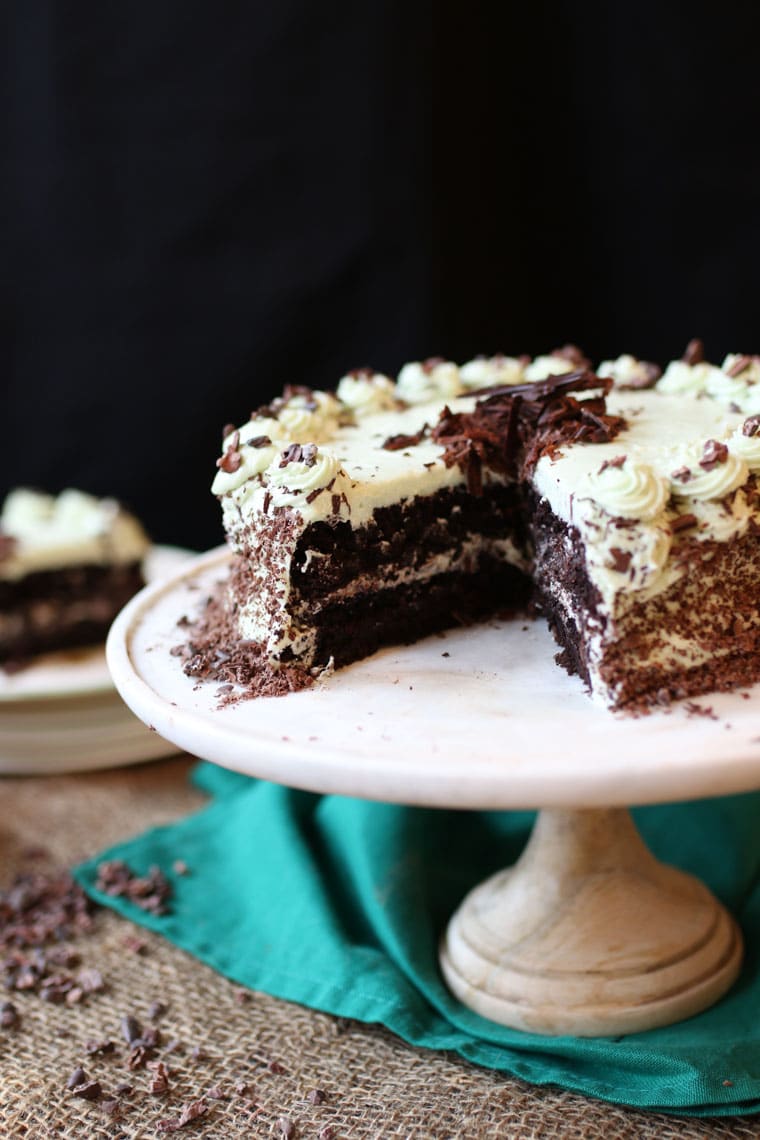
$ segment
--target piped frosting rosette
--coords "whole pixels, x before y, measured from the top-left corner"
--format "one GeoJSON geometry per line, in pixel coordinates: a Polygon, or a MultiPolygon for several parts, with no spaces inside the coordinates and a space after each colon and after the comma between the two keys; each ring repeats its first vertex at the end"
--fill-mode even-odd
{"type": "Polygon", "coordinates": [[[611,378],[618,388],[643,389],[652,386],[660,376],[660,369],[650,362],[641,360],[630,354],[621,354],[618,358],[601,362],[596,370],[597,375],[601,378],[611,378]]]}
{"type": "Polygon", "coordinates": [[[312,443],[302,445],[293,444],[278,453],[269,465],[264,474],[264,479],[274,506],[303,508],[324,493],[336,494],[343,503],[345,488],[351,484],[342,469],[338,457],[330,450],[312,443]]]}
{"type": "Polygon", "coordinates": [[[749,417],[729,438],[726,442],[730,453],[746,464],[749,471],[754,474],[760,473],[760,415],[749,417]]]}
{"type": "Polygon", "coordinates": [[[387,376],[364,368],[349,373],[342,377],[337,387],[336,393],[339,400],[357,417],[394,409],[398,403],[395,383],[387,376]]]}
{"type": "Polygon", "coordinates": [[[697,503],[723,499],[743,485],[747,480],[749,473],[748,465],[743,458],[722,441],[708,440],[702,445],[693,445],[679,452],[678,457],[681,461],[670,474],[670,490],[674,496],[697,503]]]}
{"type": "Polygon", "coordinates": [[[454,398],[462,393],[463,387],[459,368],[455,363],[437,358],[431,358],[423,362],[412,362],[404,365],[397,377],[397,395],[408,404],[421,404],[440,398],[454,398]]]}
{"type": "Polygon", "coordinates": [[[611,516],[642,521],[651,521],[661,514],[667,503],[669,496],[669,483],[650,466],[623,456],[601,463],[600,468],[586,476],[583,489],[579,496],[591,498],[600,509],[611,516]]]}
{"type": "Polygon", "coordinates": [[[491,357],[482,356],[474,358],[463,365],[460,370],[460,374],[463,385],[470,390],[499,385],[511,385],[523,383],[526,360],[502,355],[496,355],[491,357]]]}
{"type": "Polygon", "coordinates": [[[248,423],[241,429],[228,434],[223,441],[223,455],[217,462],[218,470],[211,489],[213,494],[220,496],[236,491],[249,481],[261,475],[269,466],[278,450],[271,436],[261,429],[268,426],[277,431],[277,422],[268,420],[248,423]]]}
{"type": "Polygon", "coordinates": [[[697,395],[706,391],[709,383],[719,385],[723,382],[724,376],[716,366],[703,361],[691,364],[684,360],[675,360],[670,362],[662,376],[657,382],[656,387],[659,392],[669,395],[697,395]]]}
{"type": "Polygon", "coordinates": [[[669,497],[669,483],[648,465],[621,455],[605,462],[596,470],[588,474],[580,491],[579,518],[587,545],[589,563],[596,569],[599,587],[603,593],[617,593],[620,589],[641,590],[651,585],[666,565],[671,543],[671,536],[665,520],[665,512],[669,497]],[[639,525],[619,526],[621,518],[639,525]]]}
{"type": "Polygon", "coordinates": [[[343,409],[339,400],[328,392],[310,390],[306,392],[298,392],[281,401],[276,401],[270,406],[280,426],[277,434],[280,439],[287,439],[297,443],[321,442],[332,435],[339,422],[343,409]]]}

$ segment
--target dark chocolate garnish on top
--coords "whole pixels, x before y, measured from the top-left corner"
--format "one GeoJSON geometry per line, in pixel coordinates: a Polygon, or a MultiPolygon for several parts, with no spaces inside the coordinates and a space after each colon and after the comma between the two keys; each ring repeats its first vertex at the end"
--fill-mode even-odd
{"type": "Polygon", "coordinates": [[[400,434],[388,437],[382,445],[383,449],[394,451],[397,450],[402,450],[407,447],[414,446],[421,442],[425,437],[429,430],[429,426],[426,422],[417,433],[408,435],[400,434]]]}
{"type": "Polygon", "coordinates": [[[621,468],[625,463],[628,456],[624,455],[619,455],[609,460],[604,460],[596,474],[601,475],[607,468],[621,468]]]}
{"type": "Polygon", "coordinates": [[[457,464],[466,472],[468,483],[478,493],[483,465],[515,478],[523,478],[531,472],[542,455],[555,454],[562,444],[572,442],[610,442],[625,425],[624,418],[607,414],[605,398],[612,385],[612,379],[599,377],[586,369],[552,376],[536,382],[486,388],[474,394],[483,396],[471,413],[453,413],[445,406],[431,436],[445,447],[443,458],[447,466],[457,464]],[[596,392],[600,394],[581,400],[575,398],[573,392],[596,392]]]}
{"type": "Polygon", "coordinates": [[[216,466],[226,473],[233,473],[239,469],[242,463],[242,457],[239,450],[240,439],[240,435],[239,431],[234,431],[228,447],[224,454],[216,462],[216,466]]]}
{"type": "Polygon", "coordinates": [[[279,467],[283,468],[294,462],[299,462],[303,463],[307,466],[314,466],[318,450],[316,445],[312,443],[302,444],[292,443],[282,451],[279,467]]]}
{"type": "Polygon", "coordinates": [[[749,437],[755,436],[760,430],[760,415],[754,415],[746,418],[742,426],[742,434],[749,437]]]}
{"type": "Polygon", "coordinates": [[[728,449],[725,444],[710,438],[705,444],[702,457],[699,462],[699,466],[708,471],[712,470],[719,464],[725,463],[728,458],[728,449]]]}
{"type": "Polygon", "coordinates": [[[688,343],[681,358],[682,361],[690,365],[695,365],[704,361],[704,345],[701,339],[697,338],[692,338],[688,343]]]}
{"type": "Polygon", "coordinates": [[[730,367],[725,370],[727,375],[733,378],[737,377],[751,365],[753,360],[752,356],[745,354],[740,354],[733,362],[730,367]]]}

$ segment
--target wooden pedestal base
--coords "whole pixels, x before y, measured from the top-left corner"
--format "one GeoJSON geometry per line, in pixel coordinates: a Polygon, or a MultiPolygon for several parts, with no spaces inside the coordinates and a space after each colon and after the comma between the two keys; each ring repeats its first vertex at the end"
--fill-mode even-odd
{"type": "Polygon", "coordinates": [[[636,1032],[684,1019],[712,1005],[733,983],[741,966],[742,944],[737,924],[704,886],[693,877],[657,861],[643,844],[627,809],[549,810],[540,813],[527,847],[515,867],[497,874],[470,892],[452,919],[441,947],[441,969],[450,988],[463,1003],[494,1022],[549,1035],[603,1036],[636,1032]]]}

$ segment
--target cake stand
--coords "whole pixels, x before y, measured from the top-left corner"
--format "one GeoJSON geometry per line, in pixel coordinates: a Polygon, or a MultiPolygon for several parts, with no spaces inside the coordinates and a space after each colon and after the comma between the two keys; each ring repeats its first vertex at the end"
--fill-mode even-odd
{"type": "Polygon", "coordinates": [[[721,694],[634,719],[594,707],[579,682],[554,665],[556,647],[542,622],[494,622],[432,638],[412,647],[383,651],[301,693],[221,705],[216,684],[198,684],[186,677],[171,649],[183,639],[178,619],[196,612],[205,594],[226,573],[227,553],[218,549],[192,562],[170,580],[148,587],[127,606],[113,626],[106,651],[115,684],[130,708],[162,736],[188,752],[249,775],[305,789],[414,805],[463,809],[541,808],[529,843],[517,864],[476,887],[460,905],[441,941],[441,969],[450,989],[466,1006],[499,1023],[543,1034],[605,1035],[635,1032],[680,1020],[709,1006],[727,990],[738,974],[742,955],[741,935],[734,920],[700,881],[655,859],[638,835],[626,806],[734,793],[760,787],[760,710],[758,692],[721,694]]]}

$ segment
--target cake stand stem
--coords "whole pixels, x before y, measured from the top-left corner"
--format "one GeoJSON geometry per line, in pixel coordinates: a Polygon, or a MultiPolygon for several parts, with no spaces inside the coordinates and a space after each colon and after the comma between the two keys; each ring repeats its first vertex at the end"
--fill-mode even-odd
{"type": "Polygon", "coordinates": [[[582,809],[540,811],[527,847],[514,867],[496,874],[469,893],[450,922],[441,949],[442,970],[450,988],[463,1003],[485,1017],[508,1026],[549,1035],[566,1034],[586,1036],[627,1034],[678,1021],[712,1005],[733,984],[741,966],[742,942],[736,922],[699,880],[657,860],[644,844],[627,809],[582,809]]]}

